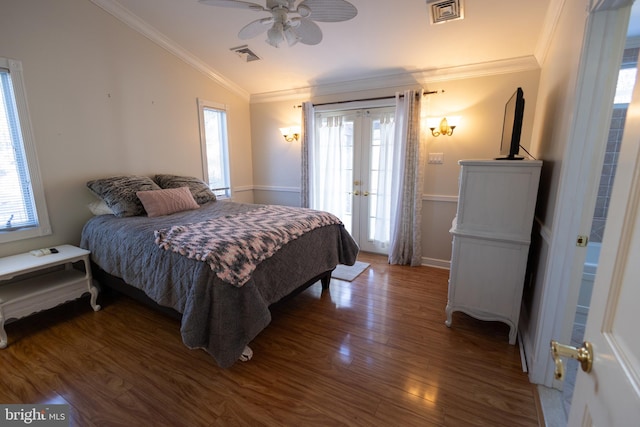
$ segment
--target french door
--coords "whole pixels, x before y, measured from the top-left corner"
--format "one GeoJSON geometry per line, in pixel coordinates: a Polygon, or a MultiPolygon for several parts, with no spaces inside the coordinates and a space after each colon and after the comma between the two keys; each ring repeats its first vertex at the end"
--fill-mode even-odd
{"type": "Polygon", "coordinates": [[[309,147],[310,193],[310,206],[315,209],[328,211],[338,216],[363,251],[387,254],[388,250],[390,230],[392,159],[395,123],[395,107],[390,107],[342,111],[320,112],[316,113],[314,143],[309,147]]]}

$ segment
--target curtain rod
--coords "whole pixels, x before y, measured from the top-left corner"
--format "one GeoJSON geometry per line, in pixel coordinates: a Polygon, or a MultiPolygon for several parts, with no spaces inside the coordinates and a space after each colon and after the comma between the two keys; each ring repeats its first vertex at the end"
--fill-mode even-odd
{"type": "MultiPolygon", "coordinates": [[[[393,95],[395,96],[376,97],[360,99],[333,102],[321,103],[313,104],[314,107],[319,106],[339,104],[355,102],[374,101],[378,100],[391,99],[395,98],[397,96],[393,95]]],[[[425,95],[436,94],[440,92],[444,93],[444,89],[440,91],[436,90],[434,91],[427,91],[422,94],[425,95]]],[[[400,94],[399,97],[404,97],[404,94],[400,94]]],[[[303,106],[299,105],[296,107],[300,108],[303,106]]],[[[416,96],[420,95],[417,92],[416,96]]]]}

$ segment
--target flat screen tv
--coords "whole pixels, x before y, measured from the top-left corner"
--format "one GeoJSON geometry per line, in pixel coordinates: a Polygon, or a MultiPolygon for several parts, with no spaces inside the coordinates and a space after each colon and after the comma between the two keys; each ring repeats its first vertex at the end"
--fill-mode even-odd
{"type": "Polygon", "coordinates": [[[519,87],[506,103],[505,107],[502,136],[500,150],[501,160],[520,160],[524,157],[518,156],[520,145],[520,141],[523,119],[523,115],[525,102],[522,88],[519,87]]]}

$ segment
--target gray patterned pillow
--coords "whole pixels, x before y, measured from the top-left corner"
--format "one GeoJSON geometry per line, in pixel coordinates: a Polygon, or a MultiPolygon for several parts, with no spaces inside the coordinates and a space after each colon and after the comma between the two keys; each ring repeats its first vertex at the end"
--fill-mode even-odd
{"type": "Polygon", "coordinates": [[[154,177],[154,181],[163,189],[167,189],[184,187],[188,187],[197,203],[201,205],[211,201],[216,201],[216,197],[206,183],[199,179],[194,177],[172,175],[168,174],[159,174],[154,177]]]}
{"type": "Polygon", "coordinates": [[[115,215],[119,217],[135,216],[145,214],[144,207],[135,193],[139,191],[159,190],[160,188],[151,178],[142,176],[117,176],[113,177],[94,180],[87,182],[87,187],[105,202],[115,215]]]}

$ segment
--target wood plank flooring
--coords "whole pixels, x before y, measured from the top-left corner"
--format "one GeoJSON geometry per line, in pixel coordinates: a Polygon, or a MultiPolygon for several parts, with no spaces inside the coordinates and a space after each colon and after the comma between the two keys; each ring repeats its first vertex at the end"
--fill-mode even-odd
{"type": "Polygon", "coordinates": [[[451,329],[444,326],[448,271],[425,267],[389,266],[383,256],[361,254],[359,258],[372,266],[351,283],[333,279],[330,290],[323,294],[319,283],[294,298],[273,307],[273,322],[250,344],[256,354],[249,363],[238,362],[228,370],[219,369],[212,358],[202,350],[190,350],[181,343],[179,322],[123,296],[102,296],[103,310],[93,313],[86,298],[6,325],[10,345],[0,352],[0,403],[70,403],[72,426],[366,426],[538,426],[535,391],[522,369],[518,346],[508,345],[508,327],[500,323],[479,321],[455,312],[451,329]]]}

